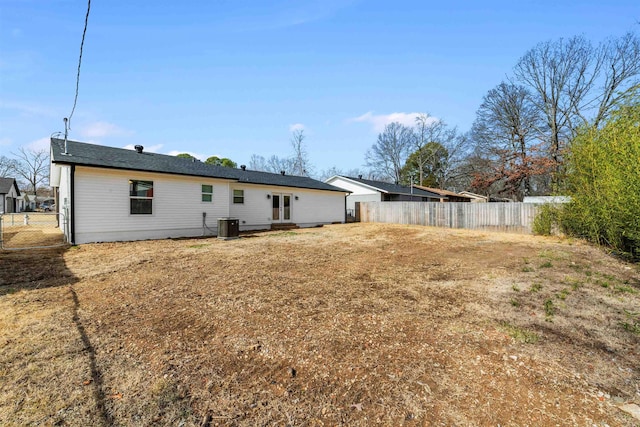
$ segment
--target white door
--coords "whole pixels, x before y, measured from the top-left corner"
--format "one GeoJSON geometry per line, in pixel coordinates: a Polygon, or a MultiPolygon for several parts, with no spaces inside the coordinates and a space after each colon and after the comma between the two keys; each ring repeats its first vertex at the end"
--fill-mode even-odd
{"type": "Polygon", "coordinates": [[[289,222],[291,219],[291,194],[272,193],[272,218],[273,222],[289,222]]]}

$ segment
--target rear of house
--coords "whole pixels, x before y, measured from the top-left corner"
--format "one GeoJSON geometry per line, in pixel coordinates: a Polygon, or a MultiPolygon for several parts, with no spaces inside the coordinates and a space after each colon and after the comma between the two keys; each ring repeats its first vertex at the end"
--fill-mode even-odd
{"type": "Polygon", "coordinates": [[[51,139],[51,184],[56,190],[56,206],[63,218],[61,225],[70,242],[77,244],[92,242],[117,241],[217,235],[217,218],[237,217],[240,231],[272,228],[273,224],[288,223],[303,227],[309,227],[345,221],[345,191],[307,177],[300,177],[215,166],[177,157],[145,152],[141,146],[135,151],[68,141],[51,139]]]}

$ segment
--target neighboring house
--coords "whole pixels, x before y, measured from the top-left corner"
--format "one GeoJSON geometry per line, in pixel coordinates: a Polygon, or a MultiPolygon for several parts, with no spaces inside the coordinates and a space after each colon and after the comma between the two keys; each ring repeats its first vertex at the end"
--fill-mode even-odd
{"type": "Polygon", "coordinates": [[[446,190],[422,186],[415,185],[414,187],[418,188],[435,193],[441,196],[440,202],[446,202],[444,201],[453,202],[471,202],[473,198],[470,196],[465,195],[446,190]]]}
{"type": "Polygon", "coordinates": [[[29,193],[25,193],[24,198],[23,205],[32,211],[35,211],[44,207],[42,206],[52,206],[55,202],[55,198],[48,196],[39,196],[29,193]]]}
{"type": "Polygon", "coordinates": [[[15,178],[0,178],[0,213],[15,213],[20,212],[19,198],[21,197],[15,178]]]}
{"type": "Polygon", "coordinates": [[[355,202],[406,201],[429,202],[438,202],[443,197],[436,193],[418,188],[416,186],[410,187],[386,182],[363,179],[360,175],[358,178],[336,175],[324,181],[329,184],[343,189],[352,193],[347,196],[347,211],[351,213],[355,211],[355,202]]]}
{"type": "Polygon", "coordinates": [[[570,196],[527,196],[523,198],[523,203],[533,203],[537,204],[552,203],[570,203],[570,196]]]}
{"type": "Polygon", "coordinates": [[[463,191],[459,193],[459,194],[470,198],[472,203],[484,203],[489,201],[489,197],[466,191],[463,191]]]}
{"type": "Polygon", "coordinates": [[[345,190],[307,177],[292,176],[247,170],[243,165],[240,169],[205,164],[196,160],[145,152],[140,145],[134,150],[122,149],[71,141],[66,142],[52,137],[50,181],[56,195],[56,209],[63,214],[62,228],[70,242],[76,244],[104,241],[124,241],[207,235],[217,235],[217,218],[237,218],[240,231],[271,228],[275,224],[286,223],[307,227],[345,222],[345,190]]]}
{"type": "Polygon", "coordinates": [[[22,194],[17,198],[17,206],[18,204],[17,212],[22,212],[24,211],[26,206],[25,197],[26,196],[24,193],[20,193],[22,194]]]}

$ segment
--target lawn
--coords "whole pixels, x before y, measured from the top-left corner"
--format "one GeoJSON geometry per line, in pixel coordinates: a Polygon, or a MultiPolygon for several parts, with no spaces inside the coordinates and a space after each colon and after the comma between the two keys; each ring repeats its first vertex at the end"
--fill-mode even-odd
{"type": "Polygon", "coordinates": [[[202,426],[307,425],[563,425],[634,426],[640,422],[623,409],[640,403],[640,269],[576,240],[384,224],[350,224],[292,231],[248,234],[237,240],[189,239],[82,245],[78,247],[0,253],[0,425],[198,425],[202,426]]]}

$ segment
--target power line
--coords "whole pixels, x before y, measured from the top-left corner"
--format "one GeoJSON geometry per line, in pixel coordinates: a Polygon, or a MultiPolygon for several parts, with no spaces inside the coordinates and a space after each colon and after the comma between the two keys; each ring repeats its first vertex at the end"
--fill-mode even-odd
{"type": "Polygon", "coordinates": [[[79,91],[80,72],[81,68],[83,49],[88,23],[89,15],[90,14],[91,0],[88,0],[88,4],[86,13],[83,33],[80,48],[79,58],[77,71],[76,84],[75,95],[74,100],[73,107],[70,114],[68,118],[65,122],[65,134],[70,127],[70,123],[76,107],[79,91]]]}

